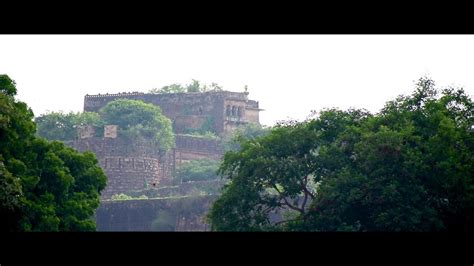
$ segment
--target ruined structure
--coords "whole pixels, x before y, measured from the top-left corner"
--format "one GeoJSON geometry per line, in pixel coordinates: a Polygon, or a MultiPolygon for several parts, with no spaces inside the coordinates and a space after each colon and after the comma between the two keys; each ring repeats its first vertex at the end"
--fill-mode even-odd
{"type": "Polygon", "coordinates": [[[93,151],[97,157],[108,178],[108,184],[102,195],[102,199],[110,199],[112,195],[143,189],[150,186],[164,186],[170,184],[173,170],[183,162],[204,158],[219,160],[223,154],[223,148],[219,140],[199,137],[185,134],[194,130],[211,131],[222,137],[230,133],[239,126],[248,123],[259,123],[259,110],[258,102],[248,99],[248,92],[241,93],[223,91],[196,93],[154,94],[136,93],[126,93],[99,95],[86,95],[84,101],[84,111],[97,112],[108,103],[116,99],[130,99],[139,100],[159,106],[164,114],[172,121],[176,142],[176,147],[166,153],[161,153],[148,144],[143,142],[126,140],[120,136],[116,125],[105,125],[102,136],[97,136],[92,126],[81,127],[78,131],[78,138],[69,144],[80,151],[93,151]]]}
{"type": "Polygon", "coordinates": [[[139,100],[159,106],[166,117],[170,118],[173,123],[173,129],[176,134],[181,134],[188,133],[189,130],[204,129],[208,129],[222,136],[231,132],[240,125],[247,123],[259,123],[259,102],[248,99],[248,92],[211,91],[202,93],[180,93],[158,94],[149,94],[136,92],[132,93],[126,93],[98,95],[86,95],[84,101],[84,111],[97,112],[109,102],[118,99],[130,99],[139,100]]]}
{"type": "Polygon", "coordinates": [[[68,144],[80,151],[91,151],[95,153],[108,178],[108,185],[101,195],[101,205],[97,212],[96,218],[99,231],[139,231],[160,230],[156,225],[160,213],[172,212],[175,221],[170,222],[172,230],[208,230],[208,226],[203,223],[203,217],[213,197],[205,197],[201,199],[179,199],[170,204],[167,200],[108,201],[113,195],[142,190],[151,186],[158,188],[169,185],[172,180],[172,174],[176,166],[186,161],[207,158],[218,160],[223,156],[222,142],[217,139],[199,137],[187,134],[194,131],[211,132],[222,138],[231,133],[241,125],[249,123],[259,123],[259,105],[257,101],[249,100],[247,91],[242,93],[222,91],[200,93],[147,94],[138,92],[100,95],[86,95],[84,99],[84,111],[97,112],[108,103],[117,99],[127,99],[140,100],[160,107],[163,114],[171,120],[176,142],[176,147],[165,153],[161,152],[146,142],[126,139],[120,136],[118,127],[114,125],[106,125],[103,129],[103,134],[99,137],[96,129],[90,126],[86,126],[79,129],[77,139],[68,144]],[[173,213],[176,209],[188,210],[183,213],[173,213]],[[187,208],[190,202],[198,207],[187,208]]]}

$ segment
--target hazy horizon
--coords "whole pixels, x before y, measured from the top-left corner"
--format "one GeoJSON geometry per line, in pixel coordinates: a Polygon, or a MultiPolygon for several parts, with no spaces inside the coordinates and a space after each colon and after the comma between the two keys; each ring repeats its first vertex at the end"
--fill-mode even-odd
{"type": "Polygon", "coordinates": [[[417,80],[423,76],[431,77],[439,87],[463,87],[470,96],[474,95],[474,77],[471,72],[474,68],[474,35],[0,35],[0,74],[6,74],[16,81],[18,90],[18,99],[27,103],[37,116],[49,111],[83,111],[84,95],[139,91],[144,92],[175,83],[186,84],[195,79],[207,84],[214,82],[222,86],[224,90],[240,92],[247,84],[250,99],[259,101],[261,109],[260,122],[265,125],[273,125],[276,121],[290,119],[304,120],[312,110],[335,107],[345,109],[352,107],[365,108],[375,113],[388,101],[401,94],[411,93],[417,80]]]}

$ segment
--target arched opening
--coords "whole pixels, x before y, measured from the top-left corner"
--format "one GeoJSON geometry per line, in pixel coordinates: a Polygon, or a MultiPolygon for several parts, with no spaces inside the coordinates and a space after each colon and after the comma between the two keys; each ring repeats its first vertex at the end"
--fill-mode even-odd
{"type": "Polygon", "coordinates": [[[237,111],[237,115],[238,117],[242,117],[243,114],[242,111],[243,110],[242,107],[238,107],[237,111]]]}

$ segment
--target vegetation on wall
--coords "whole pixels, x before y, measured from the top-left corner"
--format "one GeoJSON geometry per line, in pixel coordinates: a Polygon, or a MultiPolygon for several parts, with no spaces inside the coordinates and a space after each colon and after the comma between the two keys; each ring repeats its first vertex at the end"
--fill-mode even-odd
{"type": "Polygon", "coordinates": [[[195,137],[199,137],[209,139],[219,139],[219,138],[216,132],[214,124],[214,118],[210,116],[207,116],[202,125],[198,128],[184,128],[184,134],[181,135],[187,135],[195,137]]]}
{"type": "Polygon", "coordinates": [[[121,99],[117,99],[107,104],[107,105],[100,109],[99,113],[106,124],[118,125],[119,131],[122,135],[134,139],[142,139],[150,141],[164,151],[171,149],[174,145],[174,137],[172,129],[172,124],[169,118],[163,115],[160,108],[152,104],[145,103],[137,100],[121,99]]]}
{"type": "Polygon", "coordinates": [[[219,178],[217,172],[220,163],[218,160],[214,160],[205,158],[204,159],[200,159],[188,161],[183,163],[176,168],[174,175],[174,179],[180,183],[185,182],[200,181],[211,180],[215,180],[219,178]]]}
{"type": "Polygon", "coordinates": [[[218,91],[222,91],[222,86],[221,86],[214,82],[209,85],[205,84],[202,84],[198,81],[193,79],[191,83],[189,84],[184,85],[184,86],[180,84],[173,84],[165,86],[159,89],[156,88],[149,91],[149,93],[158,93],[156,94],[165,93],[186,93],[199,92],[218,91]]]}
{"type": "Polygon", "coordinates": [[[52,112],[39,116],[35,120],[38,126],[37,136],[43,137],[49,140],[58,140],[65,141],[77,139],[77,129],[82,126],[89,125],[94,127],[96,137],[103,137],[103,126],[109,124],[118,125],[118,130],[122,136],[134,139],[141,139],[150,141],[164,151],[168,150],[174,146],[174,138],[171,125],[171,121],[163,115],[160,108],[152,104],[148,104],[141,101],[124,99],[119,99],[110,102],[101,109],[99,113],[91,112],[76,113],[72,112],[65,114],[61,112],[52,112]]]}
{"type": "Polygon", "coordinates": [[[240,150],[227,152],[218,173],[232,181],[225,187],[221,196],[212,206],[209,216],[213,230],[237,231],[284,230],[307,231],[474,231],[474,134],[468,130],[474,123],[474,103],[462,89],[449,88],[440,91],[429,78],[420,78],[412,94],[389,101],[379,113],[373,114],[363,110],[347,110],[329,109],[321,111],[317,117],[304,122],[291,122],[278,124],[268,135],[240,142],[240,150]],[[280,219],[271,219],[271,213],[280,213],[280,219]]]}
{"type": "Polygon", "coordinates": [[[36,126],[33,120],[34,114],[26,104],[15,99],[16,91],[16,83],[6,75],[0,75],[0,140],[0,209],[0,230],[5,231],[95,231],[94,211],[99,205],[99,194],[106,186],[106,178],[94,154],[89,152],[80,153],[56,141],[50,142],[35,135],[36,126]]]}
{"type": "Polygon", "coordinates": [[[59,112],[48,112],[50,113],[43,114],[35,118],[35,122],[37,125],[37,135],[45,138],[49,140],[54,140],[67,141],[76,139],[77,135],[77,129],[82,126],[90,125],[98,129],[96,132],[97,136],[102,136],[104,132],[99,129],[103,127],[104,123],[98,113],[92,112],[71,112],[67,113],[59,112]]]}
{"type": "Polygon", "coordinates": [[[225,151],[238,150],[240,147],[240,142],[247,140],[253,139],[267,135],[270,131],[272,127],[265,127],[255,123],[248,123],[240,126],[232,133],[222,139],[222,145],[225,151]]]}
{"type": "Polygon", "coordinates": [[[122,200],[129,200],[144,199],[148,199],[148,197],[144,195],[141,195],[136,197],[124,194],[125,193],[121,193],[119,194],[114,194],[111,198],[111,200],[115,201],[122,200]]]}

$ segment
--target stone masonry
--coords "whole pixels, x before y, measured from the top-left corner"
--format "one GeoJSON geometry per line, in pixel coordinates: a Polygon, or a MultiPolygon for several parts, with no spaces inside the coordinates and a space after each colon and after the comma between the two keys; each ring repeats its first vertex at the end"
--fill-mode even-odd
{"type": "Polygon", "coordinates": [[[117,133],[118,129],[116,125],[105,125],[103,137],[94,136],[94,128],[87,126],[79,129],[77,139],[69,144],[80,151],[91,151],[95,153],[108,178],[107,188],[102,192],[101,199],[108,199],[115,194],[126,193],[135,190],[140,190],[148,186],[164,186],[170,184],[175,167],[186,161],[204,158],[219,160],[223,154],[223,149],[220,142],[216,140],[183,135],[187,130],[201,128],[207,124],[211,130],[222,136],[230,133],[240,125],[248,123],[259,123],[259,107],[257,101],[248,100],[248,93],[221,91],[219,92],[158,94],[128,93],[97,95],[86,95],[84,101],[84,111],[90,111],[97,112],[110,101],[121,98],[139,100],[159,106],[165,116],[171,119],[176,140],[176,147],[167,153],[161,153],[150,145],[143,142],[131,141],[123,138],[117,133]]]}
{"type": "Polygon", "coordinates": [[[84,99],[84,111],[98,112],[100,108],[104,107],[107,103],[116,99],[127,99],[140,100],[147,103],[151,103],[160,107],[164,115],[173,121],[173,128],[176,134],[186,133],[186,129],[194,129],[202,127],[207,122],[211,123],[212,130],[221,136],[229,133],[241,124],[250,123],[259,123],[259,113],[262,109],[259,108],[259,102],[252,100],[248,100],[248,92],[212,91],[201,93],[181,93],[159,94],[149,94],[136,92],[128,93],[90,95],[86,95],[84,99]]]}

